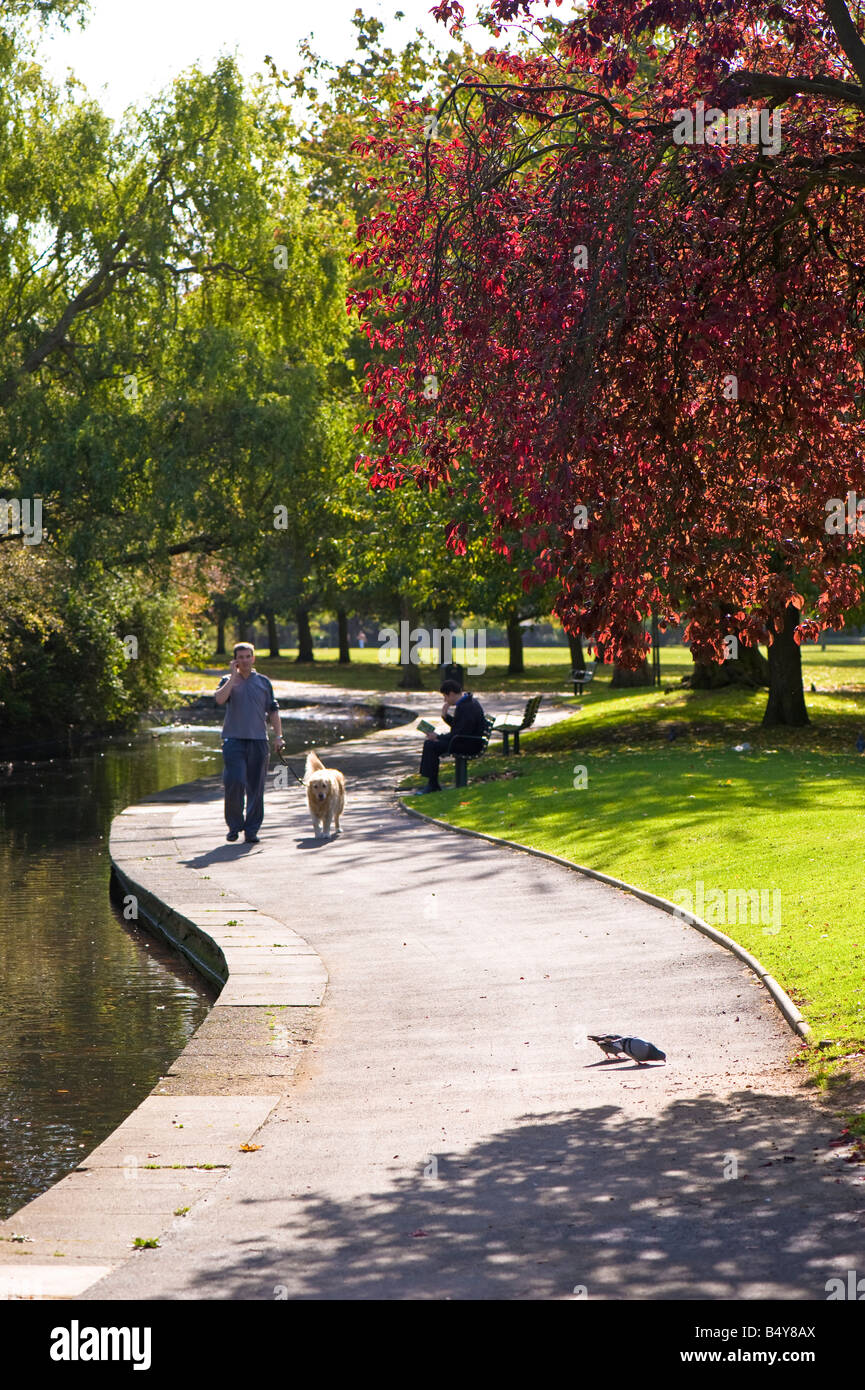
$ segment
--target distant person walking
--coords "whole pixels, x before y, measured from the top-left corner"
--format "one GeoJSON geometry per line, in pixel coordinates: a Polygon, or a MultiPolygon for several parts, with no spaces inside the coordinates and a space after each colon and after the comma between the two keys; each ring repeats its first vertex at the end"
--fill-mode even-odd
{"type": "Polygon", "coordinates": [[[358,634],[357,644],[360,649],[363,650],[366,644],[366,638],[365,633],[361,630],[358,634]]]}
{"type": "Polygon", "coordinates": [[[236,841],[242,829],[245,833],[245,843],[259,843],[258,833],[263,819],[264,791],[269,759],[267,720],[275,731],[277,748],[284,746],[278,705],[271,681],[254,670],[255,650],[251,643],[237,643],[234,648],[229,675],[222,678],[215,694],[216,705],[227,706],[224,720],[222,749],[224,762],[225,819],[228,826],[227,841],[236,841]]]}

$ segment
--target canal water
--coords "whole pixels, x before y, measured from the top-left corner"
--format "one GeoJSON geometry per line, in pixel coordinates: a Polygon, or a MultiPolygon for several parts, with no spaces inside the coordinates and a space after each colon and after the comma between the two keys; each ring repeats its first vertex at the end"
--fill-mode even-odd
{"type": "MultiPolygon", "coordinates": [[[[96,743],[78,756],[0,765],[0,1220],[69,1172],[129,1114],[166,1071],[205,1016],[216,995],[181,957],[125,919],[109,895],[108,839],[111,819],[126,806],[164,788],[221,772],[219,726],[178,724],[96,743]]],[[[357,736],[372,726],[354,711],[327,706],[280,712],[289,753],[357,736]]]]}

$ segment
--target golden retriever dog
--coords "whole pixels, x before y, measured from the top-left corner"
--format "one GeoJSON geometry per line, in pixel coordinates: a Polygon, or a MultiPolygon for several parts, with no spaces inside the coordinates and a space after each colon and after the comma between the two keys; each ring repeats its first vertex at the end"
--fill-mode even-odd
{"type": "Polygon", "coordinates": [[[330,837],[330,826],[333,819],[335,835],[340,833],[339,819],[345,805],[345,778],[340,771],[326,769],[315,753],[311,752],[307,754],[304,779],[309,810],[313,821],[316,839],[330,837]]]}

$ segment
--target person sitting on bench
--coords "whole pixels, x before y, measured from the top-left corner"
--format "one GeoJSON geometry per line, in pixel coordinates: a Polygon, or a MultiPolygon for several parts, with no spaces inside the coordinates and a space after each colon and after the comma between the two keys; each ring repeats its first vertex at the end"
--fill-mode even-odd
{"type": "Polygon", "coordinates": [[[418,794],[436,793],[441,790],[438,778],[440,758],[450,753],[453,740],[465,736],[481,739],[484,733],[484,711],[475,697],[470,692],[463,692],[458,682],[452,679],[446,679],[441,684],[440,691],[445,697],[441,716],[450,726],[450,732],[443,735],[427,734],[422,751],[420,771],[428,780],[427,785],[418,794]]]}

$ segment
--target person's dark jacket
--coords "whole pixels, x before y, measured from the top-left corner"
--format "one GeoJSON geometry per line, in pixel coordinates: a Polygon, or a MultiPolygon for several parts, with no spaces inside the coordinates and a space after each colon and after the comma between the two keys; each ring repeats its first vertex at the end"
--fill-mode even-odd
{"type": "Polygon", "coordinates": [[[453,713],[446,713],[443,717],[445,721],[450,727],[453,736],[469,736],[482,737],[484,730],[484,712],[481,705],[475,697],[466,691],[454,707],[453,713]]]}

